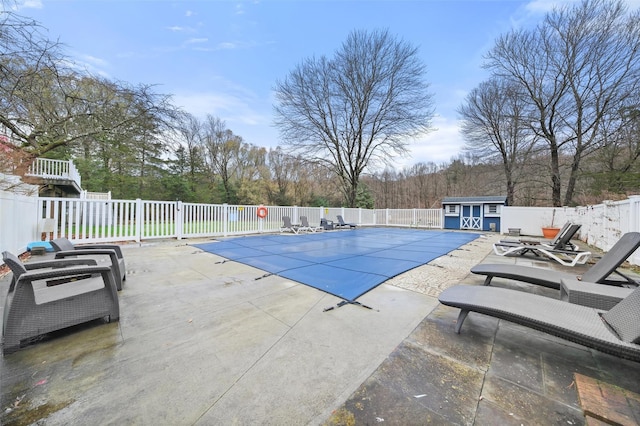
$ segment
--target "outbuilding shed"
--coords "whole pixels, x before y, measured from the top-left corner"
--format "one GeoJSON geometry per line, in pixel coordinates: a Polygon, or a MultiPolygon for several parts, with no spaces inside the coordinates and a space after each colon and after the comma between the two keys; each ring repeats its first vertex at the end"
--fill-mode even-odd
{"type": "Polygon", "coordinates": [[[477,197],[445,197],[442,202],[444,213],[444,229],[478,230],[500,232],[500,219],[502,207],[507,205],[507,196],[479,196],[477,197]]]}

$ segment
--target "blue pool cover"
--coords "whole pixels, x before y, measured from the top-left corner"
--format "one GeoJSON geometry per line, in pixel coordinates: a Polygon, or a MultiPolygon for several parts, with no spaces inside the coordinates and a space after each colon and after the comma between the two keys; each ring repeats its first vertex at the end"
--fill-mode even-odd
{"type": "Polygon", "coordinates": [[[351,302],[390,278],[444,255],[478,238],[480,234],[448,231],[380,228],[361,228],[361,229],[303,234],[271,235],[239,237],[195,245],[202,250],[228,259],[255,267],[272,274],[287,278],[332,294],[351,302]]]}

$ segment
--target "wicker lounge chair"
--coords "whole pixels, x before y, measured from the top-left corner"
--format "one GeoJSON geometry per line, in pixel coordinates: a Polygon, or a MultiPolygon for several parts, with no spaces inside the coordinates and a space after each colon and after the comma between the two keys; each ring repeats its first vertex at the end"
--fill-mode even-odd
{"type": "Polygon", "coordinates": [[[580,276],[564,272],[547,269],[523,266],[514,264],[479,264],[470,269],[472,273],[487,276],[483,285],[489,285],[494,277],[511,279],[556,289],[560,289],[562,279],[577,279],[593,283],[636,287],[637,282],[616,270],[624,261],[640,247],[640,232],[631,232],[623,235],[617,243],[599,260],[584,273],[580,276]],[[612,279],[611,274],[618,274],[622,279],[612,279]]]}
{"type": "Polygon", "coordinates": [[[600,310],[542,296],[501,288],[466,285],[457,285],[444,290],[439,297],[441,304],[461,309],[455,328],[456,333],[460,332],[461,327],[469,312],[475,312],[502,319],[528,327],[610,354],[640,362],[640,288],[636,289],[610,310],[605,312],[600,310]]]}
{"type": "Polygon", "coordinates": [[[58,238],[51,241],[51,244],[55,251],[55,259],[75,257],[87,257],[94,258],[100,262],[109,262],[112,268],[116,280],[117,290],[122,290],[124,281],[126,280],[126,266],[122,251],[120,246],[113,244],[99,244],[77,245],[72,244],[67,238],[58,238]]]}
{"type": "Polygon", "coordinates": [[[119,303],[115,281],[110,266],[64,266],[68,264],[76,265],[80,263],[95,263],[95,259],[72,259],[24,264],[14,255],[8,252],[3,252],[3,261],[11,269],[13,276],[5,302],[3,328],[3,353],[7,354],[18,350],[26,341],[37,336],[93,320],[105,318],[109,321],[119,320],[119,303]]]}
{"type": "Polygon", "coordinates": [[[301,226],[297,230],[302,231],[315,232],[324,230],[323,226],[313,227],[309,224],[308,218],[305,216],[300,216],[300,218],[301,226]]]}
{"type": "Polygon", "coordinates": [[[343,227],[356,228],[357,225],[353,223],[346,223],[341,215],[337,215],[337,220],[338,222],[334,225],[337,227],[341,228],[343,227]]]}
{"type": "Polygon", "coordinates": [[[295,234],[298,234],[300,226],[296,224],[296,225],[292,224],[291,220],[289,216],[282,216],[283,224],[280,229],[281,233],[286,231],[291,232],[295,234]]]}

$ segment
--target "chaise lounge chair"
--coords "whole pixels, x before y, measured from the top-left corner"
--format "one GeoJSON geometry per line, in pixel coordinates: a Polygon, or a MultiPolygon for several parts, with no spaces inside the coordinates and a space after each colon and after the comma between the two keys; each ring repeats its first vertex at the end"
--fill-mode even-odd
{"type": "Polygon", "coordinates": [[[3,338],[3,353],[7,354],[16,351],[28,340],[37,336],[93,320],[106,318],[108,322],[119,320],[119,303],[115,281],[110,266],[65,266],[86,263],[96,263],[95,259],[67,259],[24,264],[14,255],[8,252],[3,252],[4,263],[11,269],[13,276],[5,302],[2,334],[3,338]]]}
{"type": "Polygon", "coordinates": [[[126,280],[126,267],[122,251],[120,246],[113,244],[98,244],[76,245],[72,244],[67,238],[57,238],[50,242],[55,251],[55,259],[75,257],[88,257],[96,259],[100,262],[104,262],[108,261],[112,268],[116,280],[117,290],[122,290],[124,281],[126,280]]]}
{"type": "MultiPolygon", "coordinates": [[[[558,232],[553,239],[537,238],[522,238],[514,239],[508,238],[500,241],[500,243],[513,244],[519,244],[517,243],[533,245],[538,244],[545,244],[552,247],[559,243],[561,239],[569,229],[572,224],[571,222],[566,222],[558,232]]],[[[574,237],[571,235],[565,247],[559,247],[569,249],[575,250],[575,246],[571,243],[570,239],[574,237]]],[[[577,232],[577,228],[574,233],[577,232]]]]}
{"type": "Polygon", "coordinates": [[[623,235],[617,243],[596,263],[580,276],[564,272],[547,269],[510,264],[479,264],[470,269],[472,273],[487,276],[483,285],[489,285],[494,277],[511,279],[556,289],[560,289],[562,279],[578,279],[589,282],[622,286],[637,286],[637,282],[616,270],[619,266],[640,247],[640,232],[631,232],[623,235]],[[610,276],[615,273],[625,280],[612,280],[610,276]]]}
{"type": "Polygon", "coordinates": [[[337,220],[338,222],[334,225],[337,227],[341,228],[343,227],[356,228],[357,225],[352,223],[346,223],[341,215],[337,215],[337,220]]]}
{"type": "Polygon", "coordinates": [[[444,290],[439,297],[441,304],[461,309],[454,332],[459,333],[463,323],[469,312],[475,312],[495,317],[528,327],[613,355],[640,362],[640,288],[636,289],[624,299],[607,312],[596,309],[570,303],[564,301],[509,289],[468,285],[457,285],[444,290]]]}
{"type": "Polygon", "coordinates": [[[503,256],[523,255],[529,253],[539,256],[543,256],[556,261],[565,266],[573,266],[586,263],[591,256],[591,252],[578,250],[574,245],[570,244],[571,239],[582,225],[572,224],[563,233],[553,246],[535,241],[531,242],[524,241],[518,242],[498,242],[493,245],[494,252],[498,255],[503,256]]]}
{"type": "Polygon", "coordinates": [[[543,247],[556,250],[576,250],[575,245],[571,243],[571,240],[581,227],[581,225],[568,223],[558,233],[554,239],[550,240],[527,239],[511,240],[501,240],[497,243],[494,244],[494,250],[496,254],[503,255],[503,251],[507,254],[511,254],[511,252],[518,254],[518,250],[523,250],[524,254],[529,249],[533,250],[536,247],[543,247]]]}
{"type": "Polygon", "coordinates": [[[281,233],[287,231],[291,232],[295,234],[298,234],[299,230],[299,225],[295,224],[297,225],[292,224],[291,220],[289,216],[284,216],[282,217],[283,221],[283,226],[281,226],[280,231],[281,233]]]}
{"type": "Polygon", "coordinates": [[[321,226],[315,227],[310,226],[308,219],[306,216],[300,216],[301,226],[297,230],[302,231],[315,232],[324,230],[325,229],[321,226]]]}

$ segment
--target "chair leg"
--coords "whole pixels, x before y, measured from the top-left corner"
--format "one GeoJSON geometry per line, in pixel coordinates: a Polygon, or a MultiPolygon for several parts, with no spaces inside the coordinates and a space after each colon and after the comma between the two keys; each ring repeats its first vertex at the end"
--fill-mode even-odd
{"type": "Polygon", "coordinates": [[[461,310],[457,320],[457,322],[455,327],[455,331],[458,335],[460,332],[460,330],[464,321],[466,318],[469,312],[468,310],[461,310]]]}

